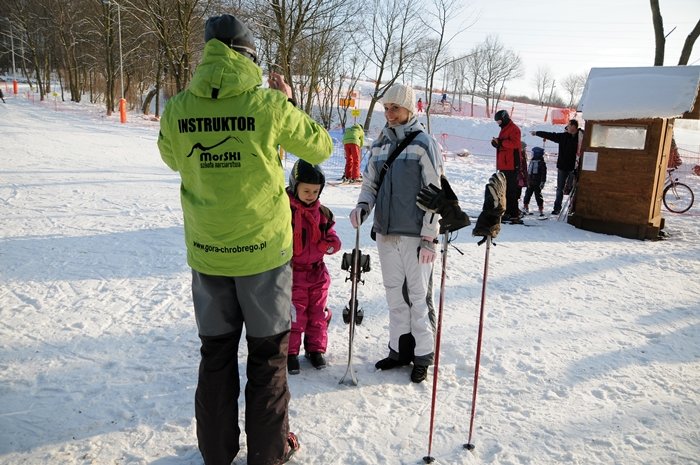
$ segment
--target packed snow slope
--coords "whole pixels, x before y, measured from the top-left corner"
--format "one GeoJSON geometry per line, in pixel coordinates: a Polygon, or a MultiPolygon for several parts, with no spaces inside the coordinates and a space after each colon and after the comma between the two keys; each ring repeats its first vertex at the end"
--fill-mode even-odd
{"type": "MultiPolygon", "coordinates": [[[[158,123],[130,115],[130,122],[120,126],[117,115],[103,118],[101,109],[59,102],[35,103],[21,97],[9,97],[0,108],[0,133],[3,147],[0,166],[0,464],[7,465],[103,464],[202,465],[194,433],[193,404],[199,356],[199,343],[191,305],[189,269],[186,265],[178,177],[161,162],[156,146],[158,123]]],[[[539,465],[548,464],[700,464],[700,217],[697,205],[685,215],[666,214],[667,241],[638,241],[580,230],[561,221],[526,219],[527,226],[504,225],[490,256],[484,306],[482,354],[471,452],[462,449],[468,437],[485,253],[468,228],[455,235],[448,257],[432,452],[437,464],[539,465]]],[[[337,383],[346,370],[348,329],[339,316],[349,297],[350,284],[340,266],[342,252],[326,259],[333,278],[329,304],[335,313],[329,331],[329,368],[318,372],[303,359],[301,374],[289,377],[291,391],[290,422],[303,447],[293,463],[312,465],[417,464],[427,455],[434,370],[421,385],[409,382],[409,368],[376,372],[373,363],[387,355],[388,316],[375,244],[365,224],[361,231],[361,246],[373,262],[358,295],[366,316],[356,332],[355,363],[360,385],[348,386],[337,383]]],[[[465,157],[448,154],[445,167],[465,210],[477,217],[483,200],[483,186],[496,167],[491,150],[465,157]]],[[[321,200],[335,212],[345,253],[353,247],[355,234],[347,219],[360,189],[356,186],[327,186],[321,200]]],[[[492,120],[435,116],[434,133],[465,134],[487,141],[499,131],[492,120]]],[[[554,160],[550,158],[545,200],[550,210],[554,194],[554,160]]],[[[340,151],[326,165],[329,178],[339,177],[343,159],[340,151]]],[[[519,120],[524,131],[551,126],[519,120]]],[[[246,451],[244,446],[234,463],[245,464],[246,451]]],[[[441,262],[435,272],[437,303],[441,262]]],[[[246,347],[241,346],[240,367],[244,370],[246,347]]]]}

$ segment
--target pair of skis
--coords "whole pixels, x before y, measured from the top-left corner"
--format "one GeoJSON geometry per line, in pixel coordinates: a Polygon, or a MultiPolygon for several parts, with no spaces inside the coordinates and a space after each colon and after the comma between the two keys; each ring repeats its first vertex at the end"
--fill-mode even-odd
{"type": "Polygon", "coordinates": [[[571,215],[574,213],[575,203],[575,197],[577,189],[577,180],[574,176],[572,183],[572,186],[570,191],[568,195],[567,194],[567,199],[562,206],[561,210],[558,216],[558,221],[563,221],[567,219],[571,215]]]}
{"type": "Polygon", "coordinates": [[[342,269],[349,272],[349,276],[345,279],[351,281],[351,297],[349,302],[343,311],[343,321],[349,325],[349,342],[347,367],[344,376],[340,379],[339,384],[348,384],[357,385],[358,383],[353,364],[353,344],[356,325],[361,325],[363,318],[363,311],[358,307],[357,293],[358,283],[365,283],[361,278],[362,273],[370,270],[370,259],[369,255],[362,254],[359,245],[360,231],[359,224],[356,233],[355,247],[351,253],[344,253],[341,264],[342,269]]]}

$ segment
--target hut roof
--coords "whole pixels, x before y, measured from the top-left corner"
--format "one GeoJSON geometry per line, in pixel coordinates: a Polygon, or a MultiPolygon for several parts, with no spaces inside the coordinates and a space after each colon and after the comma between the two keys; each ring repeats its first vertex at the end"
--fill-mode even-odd
{"type": "Polygon", "coordinates": [[[591,68],[578,108],[585,120],[604,120],[670,118],[682,117],[684,113],[692,111],[698,97],[700,86],[700,66],[679,66],[657,67],[591,68]]]}

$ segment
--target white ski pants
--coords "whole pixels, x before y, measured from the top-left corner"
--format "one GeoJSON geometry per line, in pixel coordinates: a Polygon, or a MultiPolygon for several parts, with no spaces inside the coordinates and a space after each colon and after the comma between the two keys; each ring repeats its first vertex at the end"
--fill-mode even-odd
{"type": "Polygon", "coordinates": [[[401,335],[411,333],[416,341],[415,353],[416,357],[432,354],[434,350],[434,335],[429,316],[429,311],[426,301],[429,279],[433,269],[433,264],[420,264],[418,258],[418,250],[420,246],[420,237],[415,237],[377,234],[377,245],[383,281],[385,287],[390,321],[389,347],[399,353],[399,339],[401,335]],[[402,289],[406,280],[410,304],[405,301],[402,289]]]}

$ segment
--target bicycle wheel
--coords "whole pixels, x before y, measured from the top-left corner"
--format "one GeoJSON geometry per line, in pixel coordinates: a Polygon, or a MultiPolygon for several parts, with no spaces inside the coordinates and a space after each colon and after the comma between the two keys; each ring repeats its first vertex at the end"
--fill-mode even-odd
{"type": "Polygon", "coordinates": [[[663,193],[663,202],[665,206],[670,212],[679,213],[683,213],[687,211],[692,207],[694,200],[694,194],[690,187],[682,183],[676,182],[665,187],[663,193]]]}

